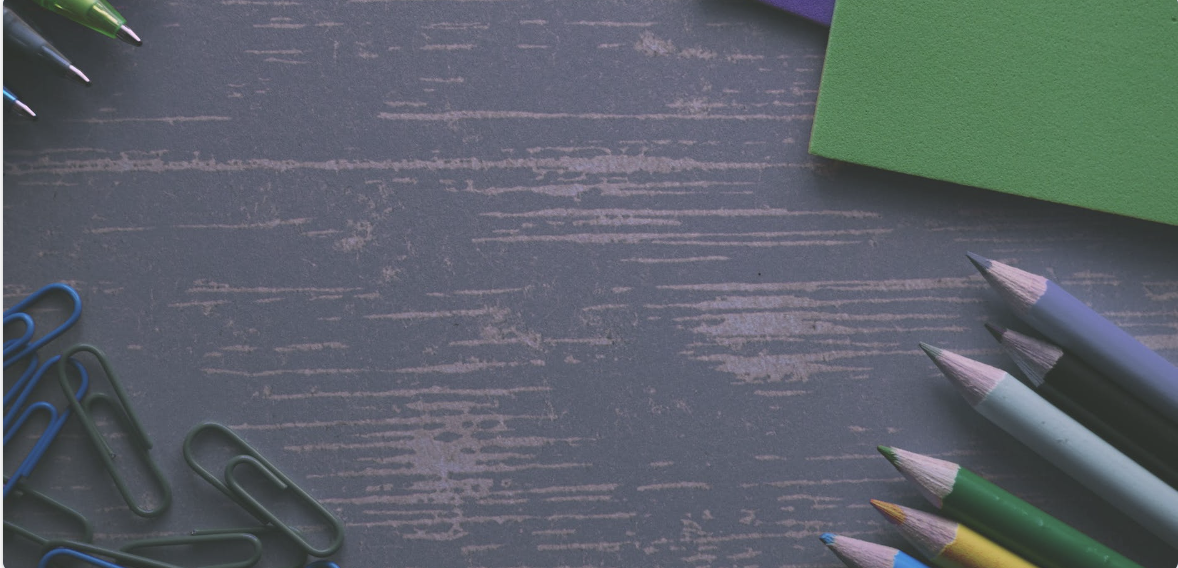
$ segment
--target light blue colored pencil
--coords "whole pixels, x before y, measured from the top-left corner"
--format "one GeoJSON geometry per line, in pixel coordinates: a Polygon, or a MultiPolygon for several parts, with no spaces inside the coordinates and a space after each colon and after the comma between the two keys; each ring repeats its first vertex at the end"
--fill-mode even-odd
{"type": "Polygon", "coordinates": [[[894,548],[830,533],[824,533],[820,538],[834,554],[850,568],[928,568],[927,565],[899,550],[894,548]]]}
{"type": "Polygon", "coordinates": [[[1041,397],[1017,379],[998,368],[922,343],[921,347],[974,409],[1098,495],[1171,545],[1178,548],[1178,492],[1157,477],[1041,397]]]}
{"type": "Polygon", "coordinates": [[[1059,345],[1076,355],[1172,421],[1178,422],[1178,368],[1046,278],[967,252],[970,260],[1022,320],[1059,345]]]}

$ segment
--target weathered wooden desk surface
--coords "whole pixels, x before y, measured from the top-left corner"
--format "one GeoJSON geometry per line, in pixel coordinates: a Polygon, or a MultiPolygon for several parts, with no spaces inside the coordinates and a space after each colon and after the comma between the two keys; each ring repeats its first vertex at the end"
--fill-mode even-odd
{"type": "MultiPolygon", "coordinates": [[[[5,123],[4,224],[5,305],[49,281],[70,281],[85,298],[83,321],[49,352],[83,339],[104,346],[120,371],[176,495],[172,510],[157,522],[132,517],[72,422],[32,483],[92,516],[102,544],[248,522],[248,518],[186,468],[179,447],[188,428],[208,418],[234,426],[347,523],[347,543],[338,561],[346,567],[837,566],[816,536],[830,530],[899,545],[901,540],[866,503],[872,497],[927,507],[873,449],[886,443],[959,460],[1153,568],[1172,567],[1178,555],[968,409],[915,346],[924,339],[1010,368],[980,324],[1015,322],[962,256],[971,249],[1053,277],[1171,359],[1178,359],[1178,229],[823,161],[806,153],[826,34],[819,27],[747,1],[304,1],[126,2],[119,4],[146,43],[138,50],[45,17],[36,18],[95,82],[88,91],[9,63],[9,81],[44,116],[40,124],[5,123]]],[[[26,545],[9,540],[9,567],[30,556],[26,545]]]]}

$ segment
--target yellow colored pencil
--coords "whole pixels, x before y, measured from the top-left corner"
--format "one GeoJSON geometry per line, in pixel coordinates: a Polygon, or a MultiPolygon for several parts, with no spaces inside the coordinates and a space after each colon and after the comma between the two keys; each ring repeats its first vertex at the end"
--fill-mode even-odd
{"type": "Polygon", "coordinates": [[[1033,565],[963,525],[936,515],[872,499],[871,504],[890,522],[897,527],[900,533],[918,550],[935,565],[944,568],[1036,568],[1033,565]]]}

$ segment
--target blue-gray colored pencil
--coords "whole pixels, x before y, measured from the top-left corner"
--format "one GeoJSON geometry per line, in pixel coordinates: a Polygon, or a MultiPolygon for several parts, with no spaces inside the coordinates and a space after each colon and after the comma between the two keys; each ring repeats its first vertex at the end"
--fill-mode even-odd
{"type": "Polygon", "coordinates": [[[968,252],[969,259],[1021,319],[1062,347],[1072,352],[1172,421],[1178,421],[1178,368],[1081,302],[1050,280],[968,252]]]}

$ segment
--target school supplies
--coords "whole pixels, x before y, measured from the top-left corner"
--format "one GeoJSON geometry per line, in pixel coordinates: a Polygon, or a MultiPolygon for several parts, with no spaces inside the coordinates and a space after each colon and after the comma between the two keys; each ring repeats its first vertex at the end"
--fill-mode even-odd
{"type": "MultiPolygon", "coordinates": [[[[150,455],[152,443],[142,426],[105,354],[95,346],[84,344],[71,346],[62,356],[62,361],[80,353],[91,353],[99,363],[115,394],[115,399],[104,393],[91,392],[81,399],[70,397],[70,404],[118,490],[133,513],[142,517],[153,517],[161,515],[170,505],[172,497],[171,489],[166,478],[150,455]],[[110,408],[121,427],[127,434],[140,459],[147,465],[161,492],[160,502],[155,509],[145,509],[137,501],[113,461],[115,455],[97,427],[92,416],[92,409],[96,403],[102,403],[110,408]]],[[[64,363],[57,365],[59,382],[64,392],[72,393],[64,363]]]]}
{"type": "MultiPolygon", "coordinates": [[[[26,342],[24,347],[11,357],[6,354],[4,360],[5,368],[31,354],[62,334],[76,323],[81,315],[82,305],[81,299],[73,288],[63,283],[54,283],[43,287],[28,296],[4,312],[5,318],[13,314],[27,312],[29,307],[42,300],[50,294],[57,293],[63,294],[71,301],[72,309],[66,320],[37,340],[30,342],[26,342]]],[[[5,88],[5,97],[7,101],[8,94],[5,88]]]]}
{"type": "Polygon", "coordinates": [[[343,544],[344,532],[342,523],[242,438],[226,426],[213,422],[207,422],[197,426],[190,431],[184,440],[183,453],[186,461],[197,474],[265,525],[270,525],[287,536],[308,554],[318,557],[325,557],[335,553],[343,544]],[[285,523],[274,513],[264,506],[238,483],[235,471],[244,465],[256,469],[280,488],[291,493],[308,507],[316,511],[331,529],[333,538],[327,546],[317,547],[309,542],[298,529],[285,523]],[[223,466],[223,481],[202,466],[197,462],[192,442],[201,434],[207,431],[219,436],[240,452],[223,466]]]}
{"type": "Polygon", "coordinates": [[[957,464],[904,450],[880,446],[879,452],[920,490],[921,494],[942,513],[965,524],[1021,557],[1043,568],[1141,568],[1140,566],[1100,543],[957,464]]]}
{"type": "MultiPolygon", "coordinates": [[[[8,442],[36,410],[42,410],[49,416],[49,422],[38,440],[5,484],[2,495],[7,496],[17,482],[30,475],[50,446],[69,417],[71,410],[68,408],[59,413],[56,407],[44,401],[34,402],[25,407],[24,403],[45,373],[59,362],[61,356],[55,356],[38,369],[31,378],[26,382],[10,408],[4,416],[4,445],[8,442]]],[[[85,369],[75,361],[71,360],[81,377],[77,391],[66,391],[66,396],[73,401],[86,395],[89,383],[88,375],[85,369]]],[[[35,365],[36,360],[35,356],[29,360],[35,365]]]]}
{"type": "Polygon", "coordinates": [[[936,565],[945,568],[1035,568],[1034,566],[965,526],[932,514],[872,499],[871,503],[920,552],[936,565]]]}
{"type": "Polygon", "coordinates": [[[1167,419],[1178,421],[1178,368],[1142,344],[1111,322],[1101,316],[1050,280],[1013,267],[972,253],[966,253],[970,260],[1018,317],[1057,344],[1075,354],[1110,379],[1114,380],[1142,401],[1152,406],[1167,419]]]}
{"type": "Polygon", "coordinates": [[[230,546],[235,542],[244,542],[250,545],[253,550],[252,554],[249,558],[237,561],[208,566],[204,568],[249,568],[257,563],[262,557],[262,546],[260,541],[256,536],[246,533],[227,533],[214,535],[190,535],[171,537],[160,537],[137,540],[123,545],[118,549],[123,552],[131,552],[143,549],[167,547],[172,546],[184,546],[188,547],[204,545],[230,546]]]}
{"type": "Polygon", "coordinates": [[[1178,546],[1178,492],[1071,418],[1040,397],[1012,376],[1001,370],[947,351],[922,343],[921,347],[974,409],[1097,494],[1173,546],[1178,546]]]}
{"type": "Polygon", "coordinates": [[[84,553],[65,548],[56,548],[43,555],[38,565],[38,568],[47,568],[51,560],[56,557],[68,557],[83,561],[86,565],[95,566],[101,568],[123,568],[117,565],[84,553]]]}
{"type": "Polygon", "coordinates": [[[126,24],[126,19],[105,0],[30,0],[34,3],[48,10],[68,18],[80,24],[109,37],[115,38],[135,46],[141,46],[143,41],[126,24]]]}
{"type": "Polygon", "coordinates": [[[3,87],[4,106],[5,110],[18,117],[33,120],[37,119],[36,113],[26,104],[19,99],[19,97],[6,86],[3,87]]]}
{"type": "Polygon", "coordinates": [[[250,534],[260,538],[272,535],[279,535],[291,542],[294,548],[301,553],[295,560],[293,564],[290,568],[304,568],[304,564],[307,555],[304,549],[293,539],[286,535],[286,533],[270,525],[237,528],[209,529],[198,529],[191,532],[194,536],[217,535],[221,535],[243,533],[250,534]]]}
{"type": "MultiPolygon", "coordinates": [[[[342,546],[345,528],[332,514],[227,427],[210,423],[195,427],[186,439],[183,452],[194,470],[263,523],[247,529],[196,531],[190,536],[160,537],[126,543],[118,550],[90,544],[94,528],[83,514],[23,484],[71,414],[76,413],[89,440],[126,503],[137,516],[158,517],[169,507],[173,496],[170,485],[150,455],[152,444],[107,356],[99,348],[85,344],[74,345],[40,365],[39,350],[70,327],[80,318],[81,300],[73,289],[63,284],[52,284],[33,293],[5,312],[5,325],[23,326],[19,335],[4,342],[5,367],[19,363],[25,365],[17,381],[4,394],[4,444],[10,442],[33,416],[43,412],[48,418],[47,425],[11,476],[3,478],[6,508],[19,501],[40,504],[51,513],[73,520],[83,528],[77,540],[51,540],[6,519],[4,527],[42,547],[42,567],[56,557],[69,558],[103,568],[180,568],[175,565],[135,554],[142,550],[174,546],[223,546],[235,543],[248,543],[253,550],[249,557],[207,568],[246,568],[258,562],[263,554],[260,536],[273,533],[290,539],[301,553],[294,568],[303,568],[308,553],[322,557],[335,553],[342,546]],[[277,515],[246,490],[237,480],[242,468],[251,468],[283,492],[302,500],[298,507],[311,508],[323,516],[331,532],[330,542],[321,548],[311,544],[299,530],[282,522],[277,515]],[[140,490],[131,491],[117,467],[110,444],[95,425],[93,412],[98,405],[106,405],[113,420],[160,489],[160,501],[151,510],[139,504],[140,490]],[[222,481],[211,478],[211,474],[196,463],[190,445],[197,434],[210,429],[217,430],[241,451],[226,463],[222,481]],[[64,293],[72,306],[68,319],[41,337],[35,338],[37,325],[28,308],[51,294],[64,293]],[[56,372],[59,385],[69,399],[69,405],[61,411],[47,401],[28,401],[46,373],[56,372]],[[106,376],[114,395],[90,390],[89,372],[81,360],[87,354],[91,355],[106,376]],[[70,369],[78,378],[71,382],[70,369]]],[[[322,561],[310,564],[319,568],[340,568],[334,562],[322,561]]]]}
{"type": "Polygon", "coordinates": [[[850,568],[928,568],[925,564],[897,549],[877,544],[830,533],[825,533],[819,537],[832,552],[850,568]]]}
{"type": "Polygon", "coordinates": [[[987,322],[986,327],[1023,372],[1032,388],[1040,395],[1172,486],[1178,489],[1178,426],[1169,421],[1074,356],[1051,344],[987,322]]]}
{"type": "Polygon", "coordinates": [[[54,70],[58,75],[69,78],[89,87],[90,82],[89,78],[73,64],[47,40],[13,10],[4,5],[4,39],[11,46],[44,63],[54,70]]]}
{"type": "MultiPolygon", "coordinates": [[[[12,511],[14,502],[23,499],[35,501],[60,514],[70,518],[82,527],[82,536],[78,540],[88,543],[92,541],[93,535],[93,526],[81,513],[47,496],[28,487],[24,483],[17,482],[14,491],[4,499],[4,505],[5,511],[12,511]]],[[[5,529],[13,531],[17,534],[39,545],[45,545],[49,540],[7,519],[9,515],[5,515],[4,524],[5,529]]],[[[5,478],[6,483],[9,478],[5,478]]]]}
{"type": "Polygon", "coordinates": [[[1159,63],[1174,55],[1176,2],[1080,0],[1064,3],[1041,0],[990,0],[982,2],[945,2],[937,0],[910,0],[902,3],[858,1],[836,3],[814,120],[810,151],[821,156],[925,177],[1178,225],[1178,193],[1173,190],[1178,174],[1178,108],[1166,94],[1178,92],[1178,73],[1159,71],[1159,63]]]}
{"type": "Polygon", "coordinates": [[[7,329],[10,324],[17,323],[21,324],[23,328],[22,334],[15,338],[4,341],[3,348],[3,356],[7,357],[11,354],[24,347],[35,333],[35,323],[29,315],[19,312],[4,315],[3,324],[7,336],[7,329]]]}
{"type": "MultiPolygon", "coordinates": [[[[113,559],[121,564],[115,565],[96,564],[104,568],[151,568],[183,568],[176,565],[92,544],[66,540],[54,539],[46,542],[42,550],[47,555],[58,549],[68,550],[77,553],[81,553],[85,556],[78,556],[74,554],[58,553],[76,558],[85,559],[89,557],[101,557],[113,559]]],[[[37,566],[43,568],[48,565],[43,555],[42,563],[37,566]]]]}

